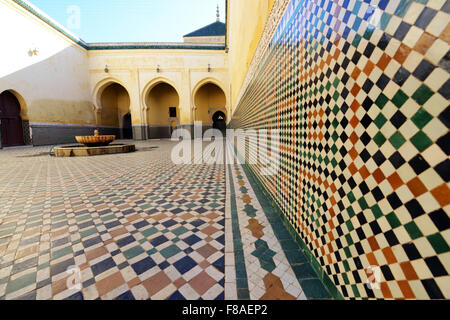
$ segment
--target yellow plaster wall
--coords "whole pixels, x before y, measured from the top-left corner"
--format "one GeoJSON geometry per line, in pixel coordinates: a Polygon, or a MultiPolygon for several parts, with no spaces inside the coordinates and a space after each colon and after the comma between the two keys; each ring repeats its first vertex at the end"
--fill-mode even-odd
{"type": "Polygon", "coordinates": [[[168,84],[164,83],[160,83],[153,88],[149,93],[146,98],[146,103],[148,107],[148,123],[151,125],[162,125],[169,126],[169,107],[177,107],[177,118],[179,118],[179,110],[178,108],[180,100],[178,94],[174,88],[168,84]]]}
{"type": "Polygon", "coordinates": [[[4,46],[0,52],[0,92],[11,90],[20,98],[22,118],[37,123],[50,123],[95,124],[89,87],[89,80],[87,51],[12,1],[0,0],[0,19],[1,41],[4,46]],[[29,56],[29,50],[37,50],[37,55],[29,56]]]}
{"type": "Polygon", "coordinates": [[[194,100],[196,108],[195,113],[195,121],[201,121],[205,124],[209,125],[212,124],[211,120],[211,116],[209,111],[212,109],[224,108],[226,105],[226,98],[224,93],[222,89],[211,83],[207,83],[201,87],[195,94],[194,100]]]}
{"type": "Polygon", "coordinates": [[[129,109],[130,103],[130,99],[128,94],[125,88],[118,84],[111,84],[106,88],[102,91],[100,102],[101,100],[101,125],[119,127],[120,123],[119,116],[125,114],[129,109]]]}
{"type": "Polygon", "coordinates": [[[229,56],[231,91],[231,105],[235,108],[236,100],[259,42],[262,35],[272,7],[275,0],[228,0],[227,32],[228,32],[227,44],[229,48],[229,56]]]}
{"type": "Polygon", "coordinates": [[[93,50],[88,52],[89,58],[90,80],[91,92],[94,97],[105,81],[116,81],[124,86],[130,95],[130,108],[133,124],[148,124],[152,125],[161,124],[168,125],[168,118],[156,116],[149,116],[148,111],[150,104],[148,100],[148,90],[160,82],[166,82],[175,88],[179,97],[178,108],[178,118],[181,124],[192,124],[194,120],[194,91],[198,84],[208,78],[219,84],[225,90],[227,104],[229,100],[229,85],[228,54],[223,50],[149,49],[138,49],[124,50],[93,50]],[[105,66],[108,66],[108,73],[104,72],[105,66]],[[212,70],[208,73],[208,63],[212,70]],[[160,69],[158,73],[157,69],[158,65],[160,69]]]}

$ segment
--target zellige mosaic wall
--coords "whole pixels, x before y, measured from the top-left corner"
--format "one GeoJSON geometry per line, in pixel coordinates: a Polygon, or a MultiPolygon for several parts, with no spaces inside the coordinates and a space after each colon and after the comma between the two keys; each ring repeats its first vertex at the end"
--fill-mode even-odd
{"type": "MultiPolygon", "coordinates": [[[[262,176],[258,164],[251,167],[305,243],[318,262],[345,298],[450,299],[450,249],[448,244],[450,240],[450,191],[449,187],[450,117],[449,99],[450,95],[450,1],[438,0],[364,0],[296,0],[291,1],[254,75],[239,102],[231,124],[233,128],[254,129],[280,129],[281,137],[278,145],[280,169],[275,176],[262,176]],[[368,266],[379,266],[381,273],[380,290],[367,287],[368,266]]],[[[247,157],[255,157],[257,145],[250,140],[247,157]]]]}

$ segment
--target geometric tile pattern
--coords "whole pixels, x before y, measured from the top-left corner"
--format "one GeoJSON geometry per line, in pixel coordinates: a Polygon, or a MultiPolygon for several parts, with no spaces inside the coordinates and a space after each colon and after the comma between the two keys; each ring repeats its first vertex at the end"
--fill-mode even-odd
{"type": "Polygon", "coordinates": [[[1,150],[0,186],[0,299],[191,299],[224,299],[224,257],[225,171],[222,165],[174,165],[170,159],[171,142],[154,141],[150,143],[160,147],[155,151],[148,151],[149,142],[137,142],[137,153],[101,157],[60,159],[48,157],[49,147],[1,150]],[[80,283],[82,287],[73,286],[80,283]]]}
{"type": "MultiPolygon", "coordinates": [[[[306,244],[310,251],[345,298],[430,299],[450,299],[450,186],[449,182],[450,109],[448,101],[450,97],[450,2],[445,0],[372,0],[331,0],[315,1],[293,0],[280,23],[252,81],[239,102],[232,121],[233,128],[278,129],[281,137],[278,145],[280,169],[274,176],[262,176],[258,164],[251,167],[306,244]],[[379,290],[367,286],[369,266],[377,266],[381,272],[379,290]]],[[[257,144],[250,138],[246,158],[254,158],[257,152],[257,144]]],[[[258,232],[255,224],[248,226],[258,232]]]]}
{"type": "Polygon", "coordinates": [[[234,214],[229,219],[226,213],[226,228],[233,231],[233,236],[239,233],[239,238],[234,237],[234,241],[226,240],[226,254],[231,256],[232,263],[226,265],[226,299],[275,300],[304,300],[308,298],[318,299],[331,297],[319,281],[316,275],[297,245],[284,227],[279,216],[270,216],[270,223],[265,209],[261,205],[255,193],[256,186],[251,185],[241,165],[229,165],[227,174],[231,192],[226,194],[235,202],[230,207],[234,214]],[[277,227],[278,237],[274,231],[273,225],[277,227]],[[313,293],[310,289],[310,283],[315,288],[313,293]],[[306,286],[306,291],[302,287],[302,282],[306,286]],[[247,290],[247,296],[241,292],[247,290]],[[234,250],[228,249],[234,245],[234,250]]]}

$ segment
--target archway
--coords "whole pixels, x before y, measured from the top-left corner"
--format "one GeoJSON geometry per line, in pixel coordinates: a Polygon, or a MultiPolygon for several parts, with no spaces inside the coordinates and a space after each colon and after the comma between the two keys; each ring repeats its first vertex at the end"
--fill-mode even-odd
{"type": "Polygon", "coordinates": [[[132,139],[132,127],[130,109],[130,97],[127,90],[119,83],[114,82],[106,85],[103,89],[99,91],[99,102],[101,110],[99,125],[106,127],[116,128],[118,134],[117,138],[132,139]]]}
{"type": "Polygon", "coordinates": [[[212,118],[213,122],[213,128],[216,129],[220,130],[225,137],[226,131],[226,117],[225,113],[221,111],[218,111],[214,113],[212,118]]]}
{"type": "Polygon", "coordinates": [[[0,94],[0,110],[1,132],[1,142],[3,146],[17,146],[24,145],[24,140],[22,119],[20,114],[21,110],[20,103],[14,94],[9,91],[5,91],[0,94]]]}
{"type": "MultiPolygon", "coordinates": [[[[194,93],[195,115],[195,121],[201,121],[205,130],[214,126],[213,114],[214,115],[220,110],[226,124],[226,117],[224,112],[226,112],[225,105],[226,107],[226,96],[223,90],[217,85],[211,82],[207,82],[199,87],[194,93]]],[[[218,114],[219,119],[220,114],[218,114]]]]}
{"type": "Polygon", "coordinates": [[[174,129],[179,123],[180,110],[179,109],[179,95],[175,88],[171,85],[165,82],[160,82],[151,88],[145,97],[145,101],[148,108],[147,116],[149,127],[149,137],[153,139],[170,138],[174,129]]]}

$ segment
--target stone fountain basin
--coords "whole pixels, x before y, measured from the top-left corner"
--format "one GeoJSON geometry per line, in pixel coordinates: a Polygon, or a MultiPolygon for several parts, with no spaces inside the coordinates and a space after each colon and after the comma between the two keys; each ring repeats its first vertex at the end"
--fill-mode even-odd
{"type": "Polygon", "coordinates": [[[80,143],[86,146],[91,147],[107,146],[111,143],[116,139],[116,136],[112,135],[105,135],[101,136],[77,136],[75,137],[78,143],[80,143]]]}

